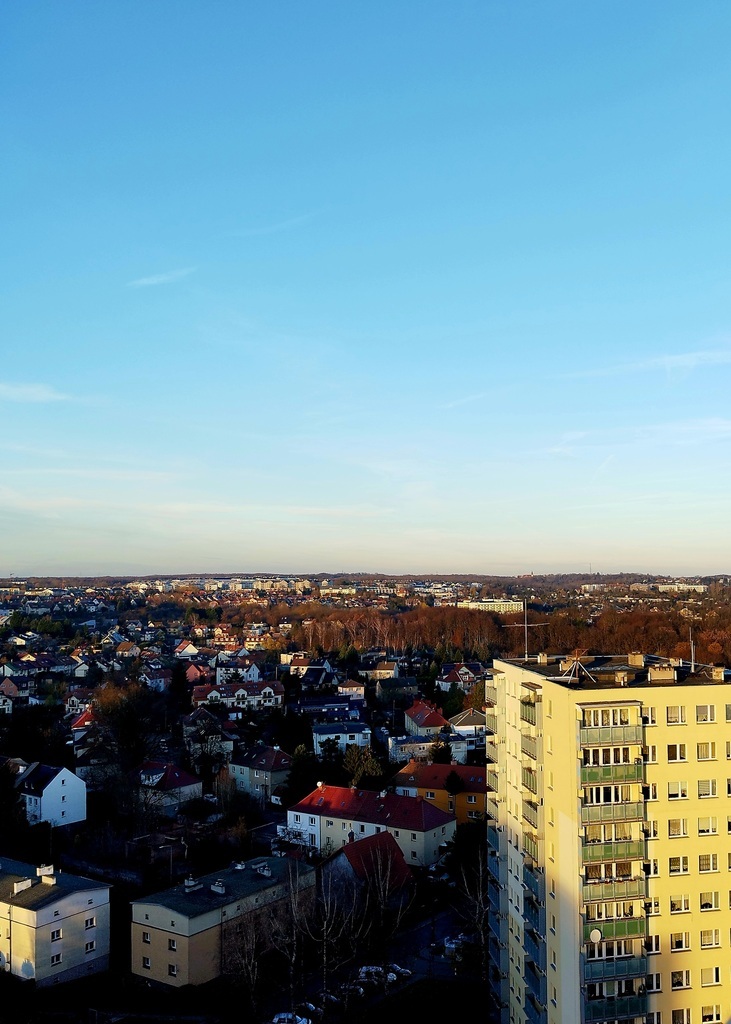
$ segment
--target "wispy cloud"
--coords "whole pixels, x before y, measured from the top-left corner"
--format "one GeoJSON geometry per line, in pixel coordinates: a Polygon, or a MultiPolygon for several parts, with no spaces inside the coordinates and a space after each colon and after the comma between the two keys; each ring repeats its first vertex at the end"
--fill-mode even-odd
{"type": "Polygon", "coordinates": [[[609,366],[577,370],[558,375],[563,378],[590,378],[616,376],[645,372],[654,372],[663,371],[669,375],[680,372],[687,373],[701,368],[731,364],[731,348],[724,349],[701,350],[682,353],[666,354],[642,360],[609,366]]]}
{"type": "Polygon", "coordinates": [[[135,288],[152,287],[176,282],[194,273],[197,268],[193,267],[182,268],[134,280],[127,283],[128,287],[135,288]]]}
{"type": "Polygon", "coordinates": [[[442,409],[448,410],[482,400],[488,397],[487,391],[474,394],[461,397],[441,405],[442,409]]]}
{"type": "Polygon", "coordinates": [[[270,235],[286,231],[303,225],[312,221],[322,213],[322,210],[317,210],[285,220],[262,226],[233,231],[228,233],[230,237],[256,237],[270,235]]]}
{"type": "Polygon", "coordinates": [[[5,401],[21,403],[48,403],[68,400],[69,396],[45,384],[16,384],[0,382],[0,401],[5,401]]]}

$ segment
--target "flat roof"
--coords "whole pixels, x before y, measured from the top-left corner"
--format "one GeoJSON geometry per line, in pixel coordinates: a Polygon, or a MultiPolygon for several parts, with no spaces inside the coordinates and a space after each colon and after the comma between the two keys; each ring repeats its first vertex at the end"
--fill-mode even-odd
{"type": "Polygon", "coordinates": [[[693,663],[680,659],[669,659],[654,655],[642,655],[642,664],[632,664],[628,655],[547,655],[545,661],[539,662],[535,657],[527,659],[495,659],[495,667],[501,663],[517,667],[556,683],[575,689],[610,689],[617,690],[648,687],[730,685],[731,675],[724,667],[693,663]],[[624,681],[618,680],[622,675],[626,677],[624,681]]]}

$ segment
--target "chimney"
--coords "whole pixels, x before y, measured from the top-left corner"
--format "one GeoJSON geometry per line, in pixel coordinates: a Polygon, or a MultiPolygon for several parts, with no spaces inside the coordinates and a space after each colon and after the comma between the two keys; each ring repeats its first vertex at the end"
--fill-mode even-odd
{"type": "Polygon", "coordinates": [[[645,659],[643,654],[639,652],[632,652],[628,654],[628,664],[633,667],[644,668],[645,659]]]}
{"type": "Polygon", "coordinates": [[[537,656],[537,664],[540,665],[544,665],[544,666],[548,664],[548,653],[539,653],[537,656]]]}
{"type": "Polygon", "coordinates": [[[713,665],[711,671],[711,676],[713,681],[722,682],[725,680],[725,667],[722,665],[713,665]]]}

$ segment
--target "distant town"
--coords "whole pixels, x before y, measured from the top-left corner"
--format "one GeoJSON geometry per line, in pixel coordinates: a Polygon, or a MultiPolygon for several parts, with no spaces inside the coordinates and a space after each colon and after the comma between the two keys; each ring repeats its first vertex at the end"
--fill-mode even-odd
{"type": "Polygon", "coordinates": [[[501,898],[491,891],[490,851],[503,843],[498,771],[508,664],[539,673],[560,654],[551,678],[571,679],[619,656],[691,673],[731,665],[731,584],[728,576],[677,578],[619,575],[418,578],[360,575],[167,577],[0,579],[0,799],[4,825],[0,839],[0,982],[34,1022],[66,1001],[67,1020],[85,1023],[91,1005],[100,1020],[183,1019],[226,1021],[232,992],[254,1020],[290,1024],[316,1020],[366,1019],[376,1005],[398,1007],[432,984],[493,987],[493,1020],[503,1020],[505,1008],[501,898]]]}

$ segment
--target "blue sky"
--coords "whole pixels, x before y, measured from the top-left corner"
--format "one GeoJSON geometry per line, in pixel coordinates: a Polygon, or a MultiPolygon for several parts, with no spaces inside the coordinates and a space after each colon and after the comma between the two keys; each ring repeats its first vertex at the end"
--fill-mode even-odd
{"type": "Polygon", "coordinates": [[[0,278],[0,574],[285,571],[475,572],[629,571],[689,574],[731,571],[728,524],[731,520],[731,257],[730,4],[675,2],[572,2],[330,3],[72,2],[5,5],[0,43],[2,262],[0,278]]]}

